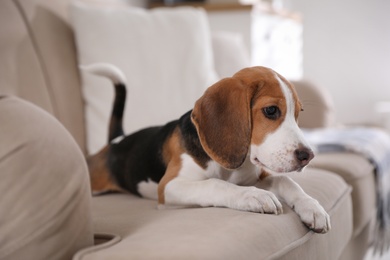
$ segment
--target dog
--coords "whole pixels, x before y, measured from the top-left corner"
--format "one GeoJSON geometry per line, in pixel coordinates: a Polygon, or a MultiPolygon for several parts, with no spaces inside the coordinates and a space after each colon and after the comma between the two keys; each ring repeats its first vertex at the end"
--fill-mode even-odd
{"type": "Polygon", "coordinates": [[[121,71],[111,65],[105,64],[94,64],[83,67],[86,71],[110,78],[115,88],[115,96],[109,126],[108,144],[96,154],[87,159],[93,193],[116,192],[128,192],[143,197],[157,200],[160,208],[172,206],[224,207],[244,211],[274,214],[281,214],[283,210],[281,200],[294,209],[306,226],[317,233],[327,233],[331,228],[329,215],[317,201],[305,193],[300,186],[284,173],[304,170],[314,155],[297,124],[298,113],[302,110],[302,105],[292,84],[276,72],[266,67],[253,67],[242,69],[229,78],[225,78],[210,86],[196,102],[192,110],[186,113],[177,120],[170,122],[163,126],[146,128],[125,136],[122,125],[126,94],[125,78],[121,71]]]}

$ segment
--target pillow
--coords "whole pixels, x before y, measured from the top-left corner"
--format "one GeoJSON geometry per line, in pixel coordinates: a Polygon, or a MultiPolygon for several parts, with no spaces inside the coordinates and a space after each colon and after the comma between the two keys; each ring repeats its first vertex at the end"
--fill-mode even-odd
{"type": "MultiPolygon", "coordinates": [[[[188,7],[176,8],[163,8],[148,10],[134,7],[103,4],[92,4],[86,1],[77,1],[72,3],[71,12],[79,58],[79,63],[85,65],[98,62],[110,63],[121,69],[127,77],[127,88],[128,92],[124,120],[124,128],[127,133],[149,126],[164,124],[171,120],[176,119],[193,107],[194,103],[203,93],[205,89],[217,80],[217,76],[214,70],[210,31],[206,14],[202,9],[188,7]]],[[[82,86],[86,109],[87,147],[90,154],[95,153],[107,143],[108,125],[113,99],[113,86],[107,79],[82,72],[82,86]]]]}
{"type": "Polygon", "coordinates": [[[220,31],[212,33],[212,43],[214,56],[215,68],[218,76],[222,78],[226,77],[230,77],[238,71],[246,67],[250,67],[250,57],[249,52],[247,48],[244,43],[242,35],[240,33],[225,31],[220,31]]]}

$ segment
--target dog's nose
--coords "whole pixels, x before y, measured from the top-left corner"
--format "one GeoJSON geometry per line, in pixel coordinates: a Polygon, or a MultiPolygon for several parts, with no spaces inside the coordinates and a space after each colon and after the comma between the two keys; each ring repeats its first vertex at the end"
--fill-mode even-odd
{"type": "Polygon", "coordinates": [[[297,160],[301,167],[303,167],[307,165],[314,157],[314,154],[312,150],[308,148],[300,148],[295,150],[295,156],[297,160]]]}

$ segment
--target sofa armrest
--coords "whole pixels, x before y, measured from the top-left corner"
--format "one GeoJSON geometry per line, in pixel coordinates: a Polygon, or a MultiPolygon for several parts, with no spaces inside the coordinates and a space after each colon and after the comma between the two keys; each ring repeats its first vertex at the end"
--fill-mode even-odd
{"type": "Polygon", "coordinates": [[[0,259],[70,259],[79,249],[92,245],[93,241],[90,206],[90,193],[88,173],[85,160],[80,149],[72,137],[56,119],[43,110],[32,104],[17,98],[0,96],[0,179],[0,189],[2,193],[0,201],[0,259]]]}
{"type": "Polygon", "coordinates": [[[334,105],[332,99],[330,95],[327,90],[316,85],[308,81],[302,80],[300,81],[291,81],[295,87],[298,94],[300,100],[303,105],[304,111],[300,113],[299,118],[299,126],[302,128],[315,128],[330,127],[335,125],[334,105]]]}

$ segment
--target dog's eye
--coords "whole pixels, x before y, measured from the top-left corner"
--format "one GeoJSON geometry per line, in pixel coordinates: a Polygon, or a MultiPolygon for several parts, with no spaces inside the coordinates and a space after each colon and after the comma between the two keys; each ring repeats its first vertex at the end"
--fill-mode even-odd
{"type": "Polygon", "coordinates": [[[276,106],[271,106],[263,108],[263,113],[267,118],[275,120],[276,119],[280,117],[280,111],[278,107],[276,106]]]}

